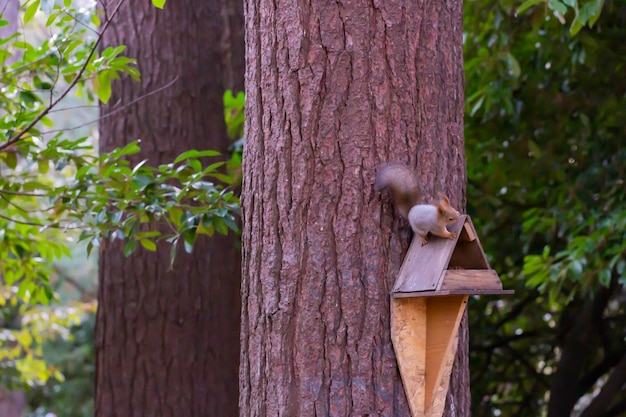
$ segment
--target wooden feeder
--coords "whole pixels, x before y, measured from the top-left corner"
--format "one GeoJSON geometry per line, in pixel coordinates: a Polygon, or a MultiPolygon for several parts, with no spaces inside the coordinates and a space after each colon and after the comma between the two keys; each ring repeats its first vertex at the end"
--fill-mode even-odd
{"type": "Polygon", "coordinates": [[[410,408],[413,417],[440,417],[443,413],[453,364],[458,344],[459,325],[465,309],[469,295],[486,294],[512,294],[513,291],[503,290],[501,282],[496,272],[490,268],[469,216],[461,216],[458,222],[448,225],[448,230],[458,235],[453,239],[445,239],[429,235],[427,244],[422,247],[420,238],[413,239],[392,291],[391,308],[391,332],[393,345],[410,408]]]}

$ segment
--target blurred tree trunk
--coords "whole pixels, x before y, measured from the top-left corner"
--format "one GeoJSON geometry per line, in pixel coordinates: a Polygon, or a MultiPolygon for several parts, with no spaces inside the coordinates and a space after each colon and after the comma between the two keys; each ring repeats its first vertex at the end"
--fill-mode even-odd
{"type": "MultiPolygon", "coordinates": [[[[100,253],[99,290],[96,332],[97,365],[95,411],[97,417],[167,416],[180,417],[233,416],[237,414],[239,345],[240,279],[240,253],[235,236],[198,239],[192,255],[179,253],[173,272],[169,270],[169,248],[163,245],[154,253],[139,248],[132,256],[124,258],[120,243],[105,242],[100,253]]],[[[105,152],[141,138],[142,153],[133,156],[133,162],[147,158],[150,164],[168,163],[187,149],[216,149],[226,154],[229,143],[225,133],[222,98],[225,89],[241,87],[243,58],[236,58],[237,46],[244,41],[235,27],[225,35],[223,18],[243,13],[236,1],[226,0],[219,2],[185,0],[167,2],[163,10],[156,9],[148,2],[125,2],[105,38],[104,45],[126,44],[128,55],[137,59],[142,76],[141,84],[128,79],[114,82],[110,105],[101,107],[100,150],[105,152]],[[108,117],[107,113],[136,100],[134,104],[108,117]],[[145,95],[170,83],[169,87],[156,94],[145,95]],[[226,53],[221,47],[232,44],[233,50],[226,53]]]]}
{"type": "MultiPolygon", "coordinates": [[[[10,24],[4,26],[0,26],[0,38],[6,38],[14,34],[18,29],[18,20],[20,4],[19,0],[0,0],[0,13],[3,17],[2,18],[10,24]]],[[[3,64],[8,66],[16,61],[20,55],[18,51],[13,51],[15,54],[8,58],[3,64]]]]}
{"type": "MultiPolygon", "coordinates": [[[[426,197],[433,197],[436,191],[448,192],[455,207],[464,208],[466,183],[463,134],[462,2],[423,1],[371,2],[348,0],[340,3],[246,0],[246,144],[244,160],[243,215],[242,350],[240,369],[240,414],[247,416],[405,416],[409,413],[390,338],[389,295],[410,239],[409,228],[405,221],[398,221],[390,204],[384,205],[371,186],[377,166],[386,161],[403,161],[416,169],[426,197]]],[[[468,332],[464,317],[445,416],[469,416],[468,332]]]]}
{"type": "Polygon", "coordinates": [[[25,395],[23,391],[10,391],[0,387],[0,416],[5,417],[21,417],[24,415],[26,404],[25,399],[25,395]]]}

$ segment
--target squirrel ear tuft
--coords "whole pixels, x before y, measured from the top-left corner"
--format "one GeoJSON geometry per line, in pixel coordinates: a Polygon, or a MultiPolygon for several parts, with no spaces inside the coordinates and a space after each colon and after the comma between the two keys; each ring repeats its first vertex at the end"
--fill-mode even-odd
{"type": "Polygon", "coordinates": [[[438,195],[440,199],[440,203],[444,203],[449,206],[450,204],[450,202],[447,196],[441,192],[438,192],[438,195]]]}

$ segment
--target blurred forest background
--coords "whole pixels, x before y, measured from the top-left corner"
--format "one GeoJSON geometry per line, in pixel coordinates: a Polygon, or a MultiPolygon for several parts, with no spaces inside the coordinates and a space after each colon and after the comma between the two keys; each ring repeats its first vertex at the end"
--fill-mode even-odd
{"type": "MultiPolygon", "coordinates": [[[[473,297],[470,304],[472,416],[559,416],[606,417],[626,415],[626,198],[626,0],[559,1],[469,0],[465,2],[465,40],[466,109],[465,128],[468,180],[468,212],[472,217],[492,267],[501,273],[505,287],[516,290],[516,296],[500,299],[473,297]]],[[[27,308],[15,299],[9,286],[0,285],[0,385],[5,386],[2,396],[24,392],[29,416],[43,416],[49,413],[66,417],[93,415],[94,345],[94,304],[97,278],[94,253],[88,259],[84,245],[75,244],[69,254],[53,264],[51,284],[59,299],[55,304],[27,308]]],[[[68,106],[88,106],[80,111],[56,113],[52,119],[56,128],[74,127],[96,118],[97,110],[78,98],[71,98],[68,106]]],[[[20,30],[33,42],[46,39],[45,16],[38,15],[20,30]]],[[[242,122],[232,119],[232,109],[241,112],[243,96],[236,99],[229,93],[225,94],[229,128],[242,122]]],[[[98,135],[93,126],[68,133],[73,138],[88,136],[95,141],[98,135]]]]}

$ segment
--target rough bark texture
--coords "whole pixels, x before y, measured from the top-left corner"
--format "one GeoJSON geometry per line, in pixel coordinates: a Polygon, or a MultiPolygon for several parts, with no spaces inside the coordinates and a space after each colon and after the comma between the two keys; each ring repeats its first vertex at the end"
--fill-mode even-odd
{"type": "MultiPolygon", "coordinates": [[[[107,243],[101,250],[99,304],[96,332],[97,365],[96,388],[96,417],[164,416],[179,417],[234,416],[237,412],[238,385],[240,251],[235,236],[198,239],[192,256],[180,253],[173,272],[168,270],[169,249],[162,245],[155,254],[141,249],[128,259],[123,256],[120,245],[107,243]]],[[[114,83],[110,106],[102,106],[103,115],[177,79],[172,86],[159,93],[145,98],[101,121],[101,150],[107,151],[141,137],[142,152],[134,162],[148,157],[150,165],[171,162],[175,156],[188,149],[215,149],[225,152],[228,146],[223,119],[222,94],[227,87],[225,79],[236,80],[237,74],[227,74],[221,66],[227,61],[221,51],[223,38],[220,3],[197,0],[168,1],[163,10],[157,10],[148,2],[126,2],[105,38],[105,44],[126,44],[128,56],[137,58],[142,77],[141,84],[127,79],[114,83]]]]}
{"type": "MultiPolygon", "coordinates": [[[[389,295],[410,238],[407,222],[399,221],[388,199],[384,204],[372,187],[376,166],[387,161],[403,161],[416,169],[426,197],[433,197],[437,190],[448,192],[454,205],[463,209],[466,177],[463,143],[462,3],[456,0],[340,1],[246,0],[246,144],[244,162],[243,216],[242,349],[240,371],[240,414],[250,416],[407,416],[408,409],[390,338],[389,295]]],[[[467,364],[467,327],[465,319],[445,416],[469,416],[469,378],[467,364]]]]}
{"type": "Polygon", "coordinates": [[[221,32],[223,79],[225,88],[238,92],[244,90],[245,54],[244,33],[244,26],[243,3],[241,0],[219,0],[222,26],[221,32]]]}

